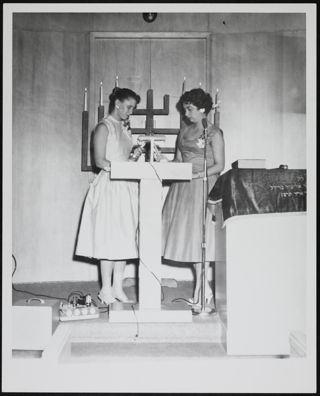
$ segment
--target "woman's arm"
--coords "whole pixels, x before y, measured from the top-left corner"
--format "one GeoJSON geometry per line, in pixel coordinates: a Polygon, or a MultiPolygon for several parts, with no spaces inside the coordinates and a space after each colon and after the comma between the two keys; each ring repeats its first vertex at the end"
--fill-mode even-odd
{"type": "Polygon", "coordinates": [[[154,149],[155,153],[155,160],[158,162],[183,162],[182,157],[180,150],[176,147],[175,155],[173,160],[168,160],[167,157],[162,154],[159,151],[155,145],[154,149]]]}
{"type": "Polygon", "coordinates": [[[175,156],[173,160],[170,162],[183,162],[181,152],[178,147],[176,149],[175,156]]]}
{"type": "Polygon", "coordinates": [[[110,161],[105,158],[107,140],[109,132],[106,126],[102,124],[98,125],[94,133],[93,147],[94,149],[94,158],[96,166],[99,168],[107,170],[110,166],[110,161]]]}
{"type": "MultiPolygon", "coordinates": [[[[213,165],[207,168],[207,175],[210,176],[215,175],[213,174],[218,174],[224,169],[225,165],[225,157],[224,140],[221,131],[217,131],[214,135],[210,141],[208,146],[212,149],[214,161],[213,165]]],[[[203,171],[195,174],[193,178],[202,178],[204,177],[204,173],[203,171]]]]}
{"type": "Polygon", "coordinates": [[[174,159],[170,162],[183,162],[183,160],[181,152],[179,149],[179,142],[181,138],[182,132],[183,134],[183,130],[182,128],[179,132],[179,133],[176,140],[176,147],[174,159]]]}

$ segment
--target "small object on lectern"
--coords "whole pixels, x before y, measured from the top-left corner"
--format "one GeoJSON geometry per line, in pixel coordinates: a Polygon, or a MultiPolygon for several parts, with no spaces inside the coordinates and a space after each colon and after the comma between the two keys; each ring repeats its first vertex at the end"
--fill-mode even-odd
{"type": "Polygon", "coordinates": [[[240,159],[232,163],[232,168],[235,169],[241,168],[248,169],[265,169],[266,167],[266,160],[264,159],[240,159]]]}
{"type": "MultiPolygon", "coordinates": [[[[145,154],[145,160],[146,162],[150,162],[151,149],[151,145],[150,141],[147,141],[144,146],[143,149],[143,150],[145,154]]],[[[154,160],[156,160],[155,157],[155,152],[158,151],[160,155],[161,154],[161,150],[159,146],[158,145],[154,145],[154,160]]]]}
{"type": "MultiPolygon", "coordinates": [[[[165,141],[167,137],[163,136],[155,136],[152,134],[148,134],[150,135],[140,135],[138,138],[138,142],[145,145],[143,146],[148,148],[147,143],[149,143],[149,147],[150,147],[148,151],[149,153],[148,157],[149,161],[146,162],[154,162],[155,152],[155,148],[154,150],[155,145],[155,141],[165,141]]],[[[159,147],[157,147],[157,151],[159,151],[159,147]]]]}
{"type": "Polygon", "coordinates": [[[143,150],[139,144],[137,144],[133,146],[132,149],[130,153],[129,160],[132,161],[138,161],[138,160],[141,155],[143,150]]]}
{"type": "Polygon", "coordinates": [[[287,170],[288,169],[288,165],[281,164],[279,167],[279,169],[282,169],[287,170]]]}

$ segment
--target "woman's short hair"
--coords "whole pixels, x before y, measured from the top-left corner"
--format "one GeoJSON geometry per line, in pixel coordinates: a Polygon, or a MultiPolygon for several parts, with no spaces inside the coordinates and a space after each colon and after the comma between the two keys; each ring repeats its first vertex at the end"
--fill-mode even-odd
{"type": "Polygon", "coordinates": [[[115,102],[118,98],[121,102],[127,99],[133,98],[136,102],[138,104],[139,104],[141,99],[140,96],[130,89],[126,88],[123,88],[115,87],[112,92],[109,96],[109,114],[114,110],[115,106],[115,102]]]}
{"type": "Polygon", "coordinates": [[[195,88],[182,94],[176,106],[178,111],[184,116],[185,112],[183,105],[186,104],[192,104],[198,108],[199,109],[205,109],[205,114],[207,115],[210,111],[211,110],[213,105],[213,101],[211,95],[200,88],[195,88]]]}

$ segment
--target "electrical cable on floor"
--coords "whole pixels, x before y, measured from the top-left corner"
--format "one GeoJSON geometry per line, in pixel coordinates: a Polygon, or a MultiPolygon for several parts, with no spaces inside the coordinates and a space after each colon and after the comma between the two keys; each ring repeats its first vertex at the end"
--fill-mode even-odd
{"type": "Polygon", "coordinates": [[[135,337],[135,341],[139,336],[139,322],[136,315],[133,303],[131,306],[131,307],[133,311],[136,321],[137,331],[135,337]]]}
{"type": "Polygon", "coordinates": [[[171,301],[172,302],[185,301],[188,305],[192,306],[199,305],[199,295],[197,301],[198,302],[192,302],[185,298],[179,297],[181,298],[176,298],[171,301]]]}
{"type": "MultiPolygon", "coordinates": [[[[52,296],[51,296],[44,294],[39,294],[27,291],[28,290],[24,290],[18,289],[12,284],[12,288],[14,291],[28,294],[32,295],[36,297],[45,297],[49,299],[53,299],[62,300],[69,302],[67,298],[52,296]]],[[[15,256],[12,254],[13,259],[15,264],[15,268],[12,274],[12,278],[17,268],[17,262],[15,256]]]]}
{"type": "MultiPolygon", "coordinates": [[[[67,298],[60,297],[43,294],[39,294],[35,293],[25,290],[17,289],[12,283],[12,288],[14,291],[28,294],[32,295],[36,297],[45,297],[49,299],[54,299],[66,301],[70,304],[70,298],[73,296],[79,296],[84,299],[85,295],[80,291],[73,291],[69,294],[67,298]]],[[[14,255],[12,253],[12,255],[15,265],[12,275],[12,279],[17,269],[17,261],[14,255]]],[[[91,298],[91,300],[95,306],[98,306],[95,300],[91,298]]]]}
{"type": "Polygon", "coordinates": [[[147,268],[149,272],[153,275],[160,285],[161,289],[161,302],[163,302],[165,297],[164,296],[163,287],[160,280],[159,279],[155,274],[144,262],[140,257],[140,259],[141,263],[147,268]]]}
{"type": "MultiPolygon", "coordinates": [[[[165,298],[165,297],[162,284],[161,285],[161,280],[159,280],[159,279],[155,274],[144,262],[140,257],[140,253],[139,244],[137,244],[138,246],[138,252],[139,260],[148,270],[156,279],[160,285],[161,289],[161,302],[163,302],[165,298]]],[[[139,235],[140,227],[140,225],[139,222],[136,230],[136,234],[139,235]]],[[[140,209],[140,204],[139,206],[139,211],[140,209]]],[[[137,235],[136,238],[137,239],[138,239],[137,235]]]]}

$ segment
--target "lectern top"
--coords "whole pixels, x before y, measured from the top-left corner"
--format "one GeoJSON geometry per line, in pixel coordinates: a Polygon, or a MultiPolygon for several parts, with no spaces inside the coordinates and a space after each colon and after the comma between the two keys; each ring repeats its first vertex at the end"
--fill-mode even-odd
{"type": "Polygon", "coordinates": [[[134,180],[147,179],[156,179],[160,178],[162,180],[188,180],[192,179],[192,163],[178,163],[164,162],[160,163],[156,162],[151,163],[147,162],[115,162],[111,162],[111,179],[130,179],[134,180]]]}

